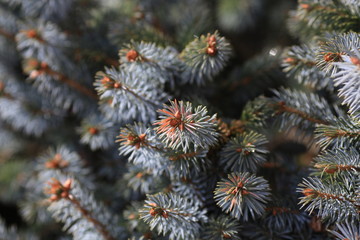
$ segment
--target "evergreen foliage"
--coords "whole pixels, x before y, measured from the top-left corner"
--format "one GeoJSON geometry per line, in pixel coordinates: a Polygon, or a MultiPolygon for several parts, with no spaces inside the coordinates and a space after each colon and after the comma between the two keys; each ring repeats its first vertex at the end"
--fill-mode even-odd
{"type": "Polygon", "coordinates": [[[300,0],[296,1],[230,0],[0,0],[0,240],[16,239],[63,240],[183,240],[218,239],[251,240],[359,239],[360,185],[360,6],[359,0],[300,0]]]}

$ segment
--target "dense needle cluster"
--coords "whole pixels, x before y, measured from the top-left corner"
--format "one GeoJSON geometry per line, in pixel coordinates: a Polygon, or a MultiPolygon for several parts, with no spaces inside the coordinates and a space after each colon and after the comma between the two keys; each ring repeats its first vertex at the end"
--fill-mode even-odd
{"type": "Polygon", "coordinates": [[[81,0],[0,0],[0,239],[59,240],[271,240],[358,240],[360,232],[360,9],[359,0],[302,0],[294,1],[232,0],[123,0],[119,1],[81,0]]]}

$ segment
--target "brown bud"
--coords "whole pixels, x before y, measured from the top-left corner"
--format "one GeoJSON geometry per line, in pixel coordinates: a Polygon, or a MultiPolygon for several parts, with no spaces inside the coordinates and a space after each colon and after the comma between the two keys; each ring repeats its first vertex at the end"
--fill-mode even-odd
{"type": "Polygon", "coordinates": [[[341,55],[338,53],[334,53],[328,52],[330,53],[325,54],[323,58],[324,58],[324,61],[329,62],[337,62],[341,60],[341,55]]]}
{"type": "Polygon", "coordinates": [[[26,31],[26,36],[29,38],[36,38],[38,35],[36,30],[35,29],[31,29],[26,31]]]}
{"type": "Polygon", "coordinates": [[[102,81],[100,81],[102,85],[103,85],[107,84],[111,82],[110,78],[106,76],[105,76],[100,80],[102,81]]]}
{"type": "Polygon", "coordinates": [[[212,36],[209,36],[208,40],[208,44],[211,45],[216,44],[216,39],[215,35],[210,35],[212,36]]]}
{"type": "Polygon", "coordinates": [[[180,121],[176,118],[172,118],[171,120],[170,118],[169,125],[173,127],[177,127],[179,125],[180,121]]]}
{"type": "Polygon", "coordinates": [[[37,70],[32,70],[30,73],[29,77],[30,79],[34,79],[41,75],[41,72],[37,70]]]}
{"type": "Polygon", "coordinates": [[[182,115],[179,111],[176,111],[174,115],[175,118],[180,119],[181,119],[182,115]]]}
{"type": "Polygon", "coordinates": [[[308,4],[300,4],[300,7],[304,9],[309,9],[310,7],[310,5],[308,4]]]}
{"type": "Polygon", "coordinates": [[[298,61],[294,58],[290,57],[287,58],[285,58],[284,61],[285,63],[294,64],[298,61]]]}
{"type": "Polygon", "coordinates": [[[156,215],[156,211],[155,208],[151,208],[149,212],[151,216],[155,216],[156,215]]]}
{"type": "Polygon", "coordinates": [[[45,62],[41,62],[40,67],[43,69],[47,69],[48,68],[48,64],[45,62]]]}
{"type": "Polygon", "coordinates": [[[149,203],[148,205],[155,207],[158,205],[155,203],[149,203]]]}
{"type": "Polygon", "coordinates": [[[39,61],[35,59],[30,59],[27,61],[27,65],[28,65],[32,68],[38,68],[39,66],[39,61]]]}
{"type": "Polygon", "coordinates": [[[128,135],[127,138],[128,141],[134,141],[136,137],[132,135],[128,135]]]}
{"type": "Polygon", "coordinates": [[[302,193],[306,196],[311,196],[315,194],[317,192],[315,190],[310,188],[307,188],[303,190],[302,193]]]}
{"type": "Polygon", "coordinates": [[[360,59],[355,57],[352,57],[350,58],[352,63],[355,65],[360,66],[360,59]]]}
{"type": "Polygon", "coordinates": [[[132,49],[128,51],[126,55],[126,57],[129,62],[133,62],[136,61],[139,55],[139,53],[135,50],[132,49]]]}
{"type": "Polygon", "coordinates": [[[330,167],[326,167],[324,170],[326,173],[333,174],[338,171],[338,167],[334,166],[333,167],[329,166],[330,167]]]}
{"type": "Polygon", "coordinates": [[[143,173],[140,172],[136,174],[135,177],[139,179],[143,177],[143,173]]]}
{"type": "Polygon", "coordinates": [[[66,190],[69,190],[71,188],[72,180],[73,179],[67,179],[63,185],[66,190]]]}
{"type": "Polygon", "coordinates": [[[114,85],[114,88],[121,88],[122,84],[121,86],[121,83],[116,83],[118,82],[114,83],[113,87],[114,85]]]}
{"type": "Polygon", "coordinates": [[[169,216],[167,211],[162,211],[162,217],[167,218],[169,217],[167,216],[169,216]]]}
{"type": "Polygon", "coordinates": [[[215,56],[217,52],[217,50],[215,46],[210,46],[206,49],[206,53],[210,56],[215,56]]]}
{"type": "Polygon", "coordinates": [[[146,137],[146,134],[140,134],[139,137],[138,137],[141,142],[144,142],[146,137]]]}
{"type": "Polygon", "coordinates": [[[88,130],[88,131],[91,135],[95,135],[99,132],[98,128],[94,127],[90,127],[88,130]]]}
{"type": "Polygon", "coordinates": [[[57,153],[58,154],[55,154],[53,158],[45,163],[45,167],[48,168],[54,168],[52,169],[58,168],[62,168],[67,167],[69,163],[67,161],[63,160],[61,154],[57,153]]]}

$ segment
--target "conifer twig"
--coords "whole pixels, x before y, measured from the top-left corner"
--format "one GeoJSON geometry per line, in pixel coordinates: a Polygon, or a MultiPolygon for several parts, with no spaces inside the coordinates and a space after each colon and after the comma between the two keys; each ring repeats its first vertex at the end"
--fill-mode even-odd
{"type": "Polygon", "coordinates": [[[281,101],[276,104],[278,108],[278,113],[286,112],[295,114],[306,120],[307,120],[311,122],[325,125],[329,125],[330,124],[326,121],[308,116],[310,115],[306,113],[297,109],[291,107],[287,105],[286,104],[285,102],[281,101]]]}
{"type": "Polygon", "coordinates": [[[94,225],[99,232],[103,235],[106,240],[116,240],[115,238],[111,236],[111,235],[104,225],[96,219],[90,215],[90,212],[84,208],[82,206],[80,203],[73,195],[69,194],[66,199],[68,200],[75,205],[75,206],[83,215],[87,220],[94,224],[94,225]]]}

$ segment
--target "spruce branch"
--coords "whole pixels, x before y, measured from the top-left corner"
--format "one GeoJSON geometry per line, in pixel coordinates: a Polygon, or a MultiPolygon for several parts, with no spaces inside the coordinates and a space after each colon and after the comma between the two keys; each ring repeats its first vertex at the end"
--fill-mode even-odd
{"type": "Polygon", "coordinates": [[[150,225],[151,230],[156,229],[159,234],[170,234],[170,239],[195,239],[199,237],[200,229],[200,222],[204,221],[207,219],[205,215],[205,210],[199,209],[199,205],[194,202],[193,200],[184,198],[176,194],[171,193],[167,194],[160,193],[155,195],[147,195],[147,199],[145,202],[144,208],[140,210],[141,219],[150,225]]]}
{"type": "Polygon", "coordinates": [[[169,177],[176,178],[189,176],[195,172],[200,172],[205,171],[210,164],[208,159],[206,158],[207,150],[200,149],[196,151],[192,149],[185,151],[180,149],[174,150],[166,147],[158,138],[153,129],[149,128],[146,129],[142,124],[137,124],[133,125],[128,125],[122,129],[117,141],[121,144],[119,150],[121,155],[129,155],[129,160],[140,167],[148,170],[156,175],[160,175],[165,172],[169,177]]]}
{"type": "Polygon", "coordinates": [[[123,178],[128,182],[128,186],[132,188],[133,190],[138,191],[142,193],[149,194],[155,193],[164,190],[169,184],[169,179],[166,177],[162,175],[158,176],[153,174],[151,170],[146,169],[142,169],[139,165],[128,164],[128,171],[124,176],[123,178]]]}
{"type": "Polygon", "coordinates": [[[0,71],[1,73],[8,77],[0,77],[0,115],[3,121],[8,123],[16,130],[20,130],[26,134],[37,136],[41,136],[44,132],[57,124],[63,115],[62,111],[29,90],[29,86],[22,84],[18,77],[7,71],[0,71]]]}
{"type": "Polygon", "coordinates": [[[119,69],[120,70],[105,68],[105,72],[98,72],[96,76],[96,80],[94,84],[101,100],[107,101],[111,99],[110,105],[112,109],[118,115],[122,122],[125,122],[131,120],[137,120],[147,122],[154,120],[156,115],[155,111],[168,96],[157,87],[141,80],[141,76],[119,69]]]}
{"type": "Polygon", "coordinates": [[[287,128],[291,126],[296,126],[300,124],[308,127],[314,124],[322,124],[326,125],[330,124],[331,120],[335,118],[332,108],[326,100],[318,95],[313,93],[303,92],[294,90],[284,89],[278,90],[273,91],[276,96],[271,99],[275,102],[269,104],[275,111],[275,115],[279,115],[278,120],[281,127],[287,128]]]}
{"type": "Polygon", "coordinates": [[[59,146],[50,148],[37,158],[37,164],[35,168],[38,172],[39,182],[43,182],[50,178],[59,175],[57,174],[63,175],[65,174],[69,176],[76,177],[77,180],[90,189],[94,188],[93,180],[91,174],[91,170],[85,166],[84,160],[80,157],[78,153],[72,150],[68,147],[64,145],[59,146]]]}
{"type": "Polygon", "coordinates": [[[360,127],[358,122],[351,118],[347,117],[341,117],[332,122],[330,125],[318,125],[315,130],[316,138],[319,145],[323,148],[334,148],[332,149],[346,147],[350,144],[354,146],[358,146],[358,141],[360,137],[360,127]]]}
{"type": "Polygon", "coordinates": [[[106,119],[100,119],[100,115],[91,115],[82,121],[81,126],[77,130],[81,135],[80,143],[88,144],[92,150],[101,149],[107,149],[111,147],[114,143],[116,132],[116,125],[112,122],[106,119]]]}
{"type": "Polygon", "coordinates": [[[119,53],[121,68],[127,71],[136,73],[139,72],[146,72],[147,74],[142,74],[143,81],[145,81],[156,85],[160,87],[160,88],[164,88],[164,84],[167,83],[172,87],[174,86],[175,82],[175,77],[179,75],[181,69],[180,68],[182,64],[178,57],[178,52],[174,48],[170,47],[163,48],[155,45],[154,43],[148,43],[142,42],[138,43],[133,41],[127,45],[119,51],[119,53]]]}
{"type": "Polygon", "coordinates": [[[202,148],[207,148],[215,144],[219,135],[216,131],[216,120],[215,122],[216,115],[208,116],[206,107],[200,106],[193,108],[191,102],[176,101],[170,101],[170,105],[164,105],[164,109],[158,111],[161,115],[159,120],[155,121],[154,125],[159,125],[155,129],[158,135],[166,145],[168,147],[174,149],[182,148],[185,152],[194,147],[195,149],[202,148]]]}
{"type": "Polygon", "coordinates": [[[334,76],[335,86],[340,86],[338,94],[343,99],[343,103],[349,106],[348,112],[353,116],[358,119],[360,118],[360,105],[358,99],[359,99],[360,83],[359,85],[360,75],[360,53],[358,50],[355,55],[348,57],[344,57],[344,63],[338,63],[339,71],[334,76]]]}
{"type": "Polygon", "coordinates": [[[235,240],[240,240],[239,233],[241,232],[242,228],[241,224],[235,219],[229,217],[229,216],[225,215],[221,215],[217,217],[211,217],[205,226],[204,226],[201,239],[218,240],[224,240],[228,239],[235,240]]]}
{"type": "Polygon", "coordinates": [[[78,155],[79,154],[68,147],[64,145],[61,145],[56,147],[52,147],[48,149],[37,158],[34,167],[30,177],[24,184],[24,188],[26,189],[25,200],[21,204],[21,210],[23,214],[27,219],[31,220],[35,219],[42,223],[50,222],[51,217],[45,208],[43,191],[47,181],[52,178],[62,179],[64,175],[68,176],[70,178],[76,178],[82,185],[91,190],[94,190],[95,186],[93,177],[89,168],[85,164],[82,158],[78,155]]]}
{"type": "Polygon", "coordinates": [[[262,220],[264,224],[269,228],[267,229],[272,229],[276,232],[287,232],[292,233],[297,236],[305,238],[310,218],[306,212],[300,211],[297,204],[297,200],[292,196],[276,196],[267,206],[265,209],[265,216],[262,220]]]}
{"type": "Polygon", "coordinates": [[[283,65],[282,63],[283,70],[287,75],[287,76],[295,79],[299,83],[303,85],[308,88],[313,89],[319,90],[324,89],[329,90],[333,90],[333,86],[332,79],[326,73],[315,67],[318,61],[317,60],[318,55],[316,50],[319,46],[307,45],[304,44],[300,46],[293,46],[284,54],[283,65]]]}
{"type": "Polygon", "coordinates": [[[297,10],[292,13],[292,17],[290,23],[291,31],[298,36],[306,37],[321,36],[324,32],[336,31],[338,32],[359,31],[360,13],[358,9],[358,3],[352,0],[336,1],[337,0],[323,1],[314,0],[312,1],[300,1],[300,3],[297,10]]]}
{"type": "Polygon", "coordinates": [[[127,155],[130,162],[136,165],[145,170],[151,171],[155,175],[160,175],[164,173],[168,169],[170,162],[168,158],[165,154],[166,150],[164,149],[163,145],[157,137],[154,130],[152,128],[148,128],[144,125],[140,123],[139,124],[135,123],[134,125],[128,125],[120,130],[120,134],[117,140],[120,144],[119,151],[121,155],[127,155]]]}
{"type": "Polygon", "coordinates": [[[354,149],[352,148],[347,150],[340,149],[329,151],[324,152],[320,155],[314,159],[314,163],[313,167],[316,172],[323,178],[329,177],[334,178],[339,175],[347,175],[347,178],[351,179],[351,175],[359,175],[360,169],[360,154],[354,149]]]}
{"type": "Polygon", "coordinates": [[[188,44],[182,52],[181,51],[180,57],[185,64],[182,75],[183,75],[182,80],[187,83],[195,83],[198,85],[204,85],[207,81],[211,81],[225,66],[226,62],[230,59],[232,52],[230,45],[225,38],[220,36],[217,30],[215,33],[205,36],[203,35],[188,44]]]}
{"type": "Polygon", "coordinates": [[[266,204],[270,199],[270,192],[269,185],[267,181],[261,177],[257,177],[254,175],[247,172],[241,173],[233,173],[229,174],[227,178],[219,182],[214,192],[215,194],[215,200],[222,210],[229,214],[233,217],[247,221],[251,218],[255,219],[257,217],[261,216],[265,212],[265,208],[266,204]]]}
{"type": "Polygon", "coordinates": [[[243,129],[238,132],[239,133],[245,132],[243,128],[247,128],[255,130],[260,129],[266,126],[268,118],[273,114],[273,108],[269,108],[269,100],[263,96],[260,96],[249,102],[248,101],[244,108],[241,114],[241,118],[242,128],[243,129]]]}
{"type": "Polygon", "coordinates": [[[29,74],[29,78],[34,80],[38,78],[40,76],[44,74],[44,75],[48,75],[53,78],[66,84],[75,90],[87,96],[96,100],[98,99],[98,97],[92,90],[87,88],[81,84],[74,80],[69,78],[62,73],[54,70],[50,67],[48,63],[39,61],[39,60],[32,58],[34,59],[28,59],[27,62],[25,72],[29,74]]]}
{"type": "Polygon", "coordinates": [[[203,207],[212,202],[213,202],[213,197],[210,191],[215,187],[217,178],[216,180],[213,176],[207,176],[204,172],[198,173],[192,171],[188,177],[182,177],[177,179],[171,178],[171,191],[179,195],[195,200],[196,204],[199,204],[199,206],[203,207]]]}
{"type": "Polygon", "coordinates": [[[360,77],[360,72],[359,68],[360,64],[360,37],[358,33],[351,32],[333,37],[330,41],[326,42],[320,50],[318,56],[318,65],[326,71],[331,72],[331,75],[334,79],[334,85],[339,88],[338,94],[343,100],[343,104],[349,105],[349,113],[356,118],[360,118],[360,105],[358,99],[358,94],[360,87],[359,81],[360,77]]]}
{"type": "Polygon", "coordinates": [[[225,170],[236,172],[256,172],[258,166],[266,161],[266,155],[268,152],[266,145],[268,142],[264,135],[251,131],[249,132],[245,132],[233,138],[225,145],[220,154],[220,165],[224,166],[225,170]]]}
{"type": "Polygon", "coordinates": [[[155,133],[151,128],[147,128],[144,124],[140,123],[136,123],[133,125],[128,124],[124,127],[120,129],[120,134],[117,138],[116,142],[119,142],[120,145],[119,150],[120,154],[129,155],[129,161],[133,160],[138,157],[140,153],[147,155],[147,156],[157,150],[159,151],[163,151],[159,145],[155,133]]]}
{"type": "Polygon", "coordinates": [[[331,182],[319,179],[320,178],[309,178],[303,180],[303,182],[299,185],[298,192],[300,192],[304,195],[300,198],[300,203],[305,210],[311,213],[317,210],[317,215],[321,217],[324,221],[326,220],[332,222],[340,222],[344,221],[348,219],[355,220],[359,218],[360,205],[356,198],[354,190],[351,186],[347,185],[341,185],[341,182],[331,182]]]}
{"type": "Polygon", "coordinates": [[[88,237],[92,239],[96,239],[115,240],[121,233],[122,229],[120,228],[115,229],[115,223],[116,223],[111,215],[102,205],[98,204],[92,196],[73,179],[67,178],[64,182],[57,179],[52,179],[52,182],[49,182],[50,187],[45,188],[45,193],[50,194],[49,203],[50,201],[49,211],[51,211],[55,219],[64,223],[64,227],[68,231],[73,234],[74,239],[83,239],[88,237]]]}

